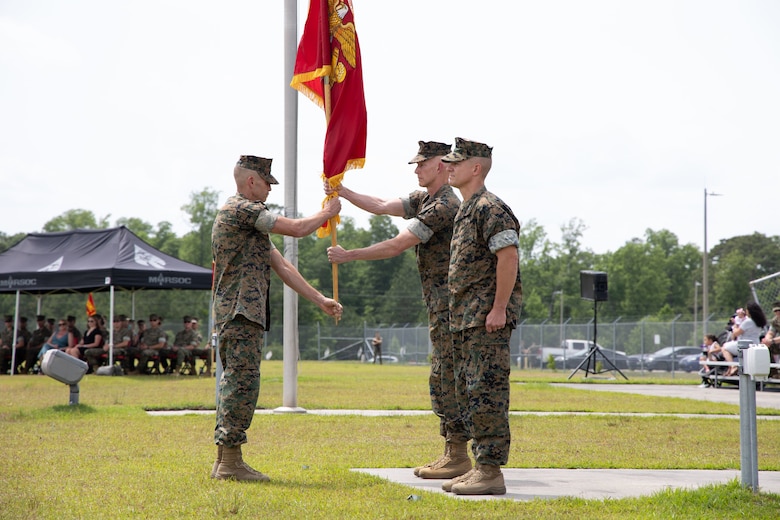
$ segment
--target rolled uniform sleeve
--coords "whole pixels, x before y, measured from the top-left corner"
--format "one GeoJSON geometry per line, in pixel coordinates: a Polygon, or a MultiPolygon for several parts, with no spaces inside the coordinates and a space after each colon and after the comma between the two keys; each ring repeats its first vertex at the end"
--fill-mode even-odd
{"type": "Polygon", "coordinates": [[[276,222],[279,216],[265,209],[258,216],[255,222],[254,227],[259,231],[266,233],[270,233],[276,222]]]}
{"type": "Polygon", "coordinates": [[[491,253],[494,254],[498,251],[507,247],[512,246],[519,247],[519,237],[517,231],[513,230],[505,230],[493,235],[488,242],[488,246],[491,253]]]}
{"type": "Polygon", "coordinates": [[[415,218],[409,223],[408,230],[418,238],[423,243],[427,243],[434,234],[434,231],[420,221],[419,219],[415,218]]]}

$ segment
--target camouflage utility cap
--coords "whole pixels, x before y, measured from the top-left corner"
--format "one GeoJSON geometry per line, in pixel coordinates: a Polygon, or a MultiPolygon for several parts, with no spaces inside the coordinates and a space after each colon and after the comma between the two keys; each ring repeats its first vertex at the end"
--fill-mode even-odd
{"type": "Polygon", "coordinates": [[[275,179],[271,173],[271,167],[272,159],[265,158],[248,155],[241,155],[237,164],[237,166],[255,171],[265,180],[270,184],[279,184],[279,182],[275,179]]]}
{"type": "Polygon", "coordinates": [[[433,157],[446,155],[450,153],[452,145],[443,143],[431,141],[432,142],[419,141],[419,149],[418,154],[409,161],[409,164],[420,163],[433,157]]]}
{"type": "Polygon", "coordinates": [[[492,155],[492,148],[485,144],[460,138],[455,138],[455,149],[449,154],[442,158],[442,162],[459,162],[476,157],[490,158],[492,155]]]}

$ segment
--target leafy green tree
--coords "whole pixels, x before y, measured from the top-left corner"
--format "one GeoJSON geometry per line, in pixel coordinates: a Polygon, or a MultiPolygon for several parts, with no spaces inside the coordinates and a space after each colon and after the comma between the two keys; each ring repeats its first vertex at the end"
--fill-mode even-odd
{"type": "Polygon", "coordinates": [[[607,271],[609,276],[609,298],[614,304],[619,316],[641,317],[654,313],[664,305],[669,291],[669,281],[665,271],[663,252],[657,248],[653,248],[638,239],[634,239],[617,250],[612,254],[607,271]]]}
{"type": "Polygon", "coordinates": [[[665,258],[665,271],[669,282],[666,303],[674,313],[687,313],[692,312],[693,304],[693,293],[694,287],[693,280],[697,279],[700,271],[701,253],[693,244],[680,245],[677,236],[668,230],[655,231],[646,229],[646,242],[652,249],[661,251],[665,258]]]}
{"type": "Polygon", "coordinates": [[[198,192],[191,192],[190,197],[190,202],[180,208],[189,215],[189,219],[193,230],[182,238],[180,252],[183,259],[202,266],[210,266],[212,261],[211,242],[211,233],[214,220],[218,210],[218,200],[219,192],[206,188],[198,192]]]}
{"type": "Polygon", "coordinates": [[[749,281],[754,278],[756,271],[756,262],[752,255],[743,253],[740,249],[731,249],[720,258],[713,277],[712,303],[711,310],[725,315],[732,313],[735,308],[742,307],[752,298],[749,281]]]}
{"type": "Polygon", "coordinates": [[[91,211],[82,209],[71,209],[45,223],[43,228],[45,232],[57,232],[81,229],[104,229],[109,227],[109,215],[98,219],[91,211]]]}
{"type": "Polygon", "coordinates": [[[19,233],[12,235],[8,235],[0,231],[0,253],[6,250],[21,240],[26,236],[26,233],[19,233]]]}
{"type": "Polygon", "coordinates": [[[155,234],[153,226],[149,223],[138,218],[133,217],[129,218],[124,217],[117,219],[116,226],[125,226],[136,235],[144,241],[149,242],[155,234]]]}
{"type": "Polygon", "coordinates": [[[780,236],[767,237],[759,232],[751,235],[739,236],[723,240],[712,249],[710,257],[712,261],[710,310],[725,316],[731,313],[735,307],[741,307],[752,297],[749,282],[780,271],[780,236]]]}
{"type": "Polygon", "coordinates": [[[154,247],[161,251],[178,258],[180,255],[181,240],[175,233],[172,228],[172,223],[165,221],[159,223],[154,236],[150,237],[149,243],[154,247]]]}

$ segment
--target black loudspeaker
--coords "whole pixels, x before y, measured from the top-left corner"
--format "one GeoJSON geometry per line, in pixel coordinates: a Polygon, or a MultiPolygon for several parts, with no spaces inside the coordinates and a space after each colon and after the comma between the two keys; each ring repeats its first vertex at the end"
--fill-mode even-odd
{"type": "Polygon", "coordinates": [[[598,302],[599,301],[608,301],[608,291],[607,272],[592,271],[580,271],[581,281],[581,297],[584,299],[598,302]]]}

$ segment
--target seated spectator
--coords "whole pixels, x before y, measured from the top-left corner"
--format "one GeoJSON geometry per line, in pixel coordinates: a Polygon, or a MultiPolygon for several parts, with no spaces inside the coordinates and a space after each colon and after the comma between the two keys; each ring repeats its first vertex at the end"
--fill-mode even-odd
{"type": "MultiPolygon", "coordinates": [[[[768,324],[762,309],[756,302],[751,302],[746,305],[746,317],[738,327],[736,324],[732,331],[732,339],[723,345],[723,352],[724,360],[731,362],[738,356],[738,344],[739,340],[748,340],[753,344],[759,344],[764,327],[768,324]]],[[[735,376],[738,372],[738,366],[732,366],[725,375],[727,376],[735,376]]]]}
{"type": "Polygon", "coordinates": [[[196,346],[196,336],[192,329],[192,317],[186,314],[183,318],[183,329],[177,333],[172,346],[161,350],[161,361],[165,367],[165,373],[175,373],[177,376],[187,360],[192,361],[192,354],[191,350],[196,346]],[[176,358],[171,367],[168,367],[168,359],[175,354],[176,358]]]}
{"type": "MultiPolygon", "coordinates": [[[[114,359],[120,356],[126,356],[126,349],[129,345],[132,338],[129,329],[125,326],[127,319],[125,315],[116,315],[113,320],[113,353],[114,359]]],[[[95,371],[103,362],[102,354],[107,354],[111,349],[111,344],[106,340],[101,348],[91,348],[86,351],[86,359],[90,370],[95,371]]]]}
{"type": "MultiPolygon", "coordinates": [[[[146,326],[146,322],[142,319],[136,321],[137,327],[136,331],[132,325],[129,325],[131,333],[132,333],[130,346],[126,347],[125,362],[125,369],[127,373],[132,373],[136,371],[135,361],[139,359],[141,350],[140,346],[146,326]]],[[[129,324],[133,324],[133,320],[129,320],[129,324]]]]}
{"type": "MultiPolygon", "coordinates": [[[[86,352],[90,349],[96,350],[98,356],[102,354],[102,350],[104,342],[104,333],[99,326],[101,318],[99,315],[93,315],[87,319],[88,327],[80,341],[73,347],[69,348],[66,352],[71,355],[80,359],[86,359],[86,352]]],[[[90,354],[94,355],[95,353],[90,354]]]]}
{"type": "Polygon", "coordinates": [[[25,362],[28,346],[32,335],[27,326],[28,318],[22,315],[19,319],[17,337],[14,372],[15,374],[20,373],[20,367],[25,362]]]}
{"type": "Polygon", "coordinates": [[[14,331],[13,322],[14,320],[12,315],[6,315],[4,320],[5,326],[0,335],[0,374],[4,375],[8,373],[10,369],[11,349],[13,342],[13,335],[14,331]]]}
{"type": "MultiPolygon", "coordinates": [[[[769,348],[771,361],[773,363],[780,363],[780,301],[775,301],[772,306],[772,310],[774,315],[770,323],[769,329],[762,342],[764,344],[769,348]]],[[[778,378],[780,375],[780,371],[776,368],[770,368],[770,378],[778,378]]]]}
{"type": "Polygon", "coordinates": [[[81,331],[76,327],[76,317],[68,314],[67,319],[68,327],[77,344],[81,341],[82,337],[81,331]]]}
{"type": "Polygon", "coordinates": [[[197,346],[193,351],[193,356],[198,357],[205,357],[205,374],[210,377],[211,376],[212,360],[212,348],[208,342],[204,343],[203,338],[199,331],[199,323],[196,318],[192,318],[191,325],[192,323],[192,329],[196,336],[197,346]]]}
{"type": "Polygon", "coordinates": [[[138,370],[141,374],[148,373],[148,362],[156,357],[160,360],[160,352],[165,346],[167,342],[167,336],[165,332],[162,328],[162,318],[156,314],[150,314],[149,321],[150,326],[144,330],[141,343],[139,345],[140,350],[138,370]]]}
{"type": "Polygon", "coordinates": [[[739,308],[735,310],[734,317],[734,325],[739,326],[743,323],[747,316],[746,312],[744,308],[739,308]]]}
{"type": "Polygon", "coordinates": [[[29,374],[36,373],[37,369],[36,364],[40,350],[52,333],[52,331],[47,325],[46,317],[43,315],[37,315],[36,318],[37,323],[36,328],[31,334],[29,343],[26,350],[25,361],[25,372],[29,374]]]}
{"type": "Polygon", "coordinates": [[[6,316],[6,327],[0,337],[0,369],[0,373],[5,374],[11,371],[11,363],[13,359],[13,373],[18,374],[20,370],[20,366],[25,362],[27,346],[30,340],[31,334],[27,329],[27,318],[23,316],[19,318],[16,330],[16,341],[14,345],[14,337],[13,316],[6,316]]]}
{"type": "Polygon", "coordinates": [[[708,387],[712,384],[708,376],[715,372],[718,367],[710,368],[706,363],[706,361],[723,361],[722,346],[718,343],[716,335],[708,334],[704,338],[704,346],[706,349],[701,358],[705,363],[699,373],[702,377],[702,383],[699,387],[708,387]]]}
{"type": "Polygon", "coordinates": [[[38,355],[39,360],[42,358],[46,351],[53,349],[65,351],[70,347],[75,346],[76,341],[73,335],[70,331],[68,323],[64,319],[60,319],[58,325],[58,330],[53,332],[51,336],[41,349],[38,355]]]}

